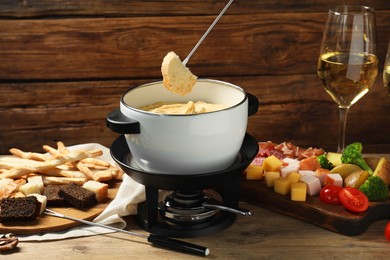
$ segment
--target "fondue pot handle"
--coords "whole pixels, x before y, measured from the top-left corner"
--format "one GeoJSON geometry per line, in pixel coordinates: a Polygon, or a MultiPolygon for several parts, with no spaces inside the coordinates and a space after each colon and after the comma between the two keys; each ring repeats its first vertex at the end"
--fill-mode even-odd
{"type": "Polygon", "coordinates": [[[106,120],[107,127],[111,130],[116,133],[123,134],[139,134],[140,132],[140,126],[139,122],[126,116],[118,109],[116,109],[107,115],[106,120]]]}
{"type": "Polygon", "coordinates": [[[246,94],[248,98],[248,116],[254,115],[258,110],[259,102],[257,97],[251,94],[247,93],[246,94]]]}

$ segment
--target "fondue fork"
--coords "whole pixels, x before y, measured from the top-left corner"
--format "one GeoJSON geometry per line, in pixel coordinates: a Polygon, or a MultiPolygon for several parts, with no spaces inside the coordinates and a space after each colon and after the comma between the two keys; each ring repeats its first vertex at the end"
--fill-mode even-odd
{"type": "Polygon", "coordinates": [[[210,252],[208,248],[198,245],[179,240],[153,234],[144,234],[125,230],[98,223],[85,220],[69,216],[64,215],[62,214],[46,208],[44,212],[45,214],[56,217],[75,221],[92,226],[96,226],[104,228],[109,229],[131,235],[147,239],[148,242],[155,245],[168,249],[196,255],[207,256],[210,252]]]}
{"type": "Polygon", "coordinates": [[[207,30],[194,47],[188,55],[182,62],[185,66],[193,54],[206,37],[208,34],[219,20],[232,3],[233,1],[234,0],[230,0],[226,5],[207,30]]]}

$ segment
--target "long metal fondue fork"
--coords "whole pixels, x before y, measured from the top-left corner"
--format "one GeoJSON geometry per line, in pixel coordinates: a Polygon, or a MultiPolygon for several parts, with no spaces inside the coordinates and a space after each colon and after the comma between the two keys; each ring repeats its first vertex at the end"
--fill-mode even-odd
{"type": "Polygon", "coordinates": [[[62,214],[49,209],[45,209],[44,213],[51,216],[67,219],[93,226],[96,226],[108,229],[147,239],[147,241],[155,245],[168,249],[178,251],[185,253],[193,254],[198,255],[205,256],[209,255],[209,249],[205,247],[186,242],[162,236],[151,234],[145,234],[128,231],[109,226],[98,223],[85,220],[68,216],[62,214]]]}
{"type": "Polygon", "coordinates": [[[182,62],[185,66],[193,54],[206,37],[208,34],[219,20],[232,3],[233,1],[234,0],[230,0],[223,9],[210,26],[191,51],[188,55],[182,62]]]}

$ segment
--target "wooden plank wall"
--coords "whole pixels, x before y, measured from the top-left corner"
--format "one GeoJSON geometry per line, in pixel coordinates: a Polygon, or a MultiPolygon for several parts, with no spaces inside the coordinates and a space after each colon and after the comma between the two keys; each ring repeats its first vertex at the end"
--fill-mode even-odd
{"type": "MultiPolygon", "coordinates": [[[[0,154],[7,154],[10,147],[17,147],[25,150],[40,151],[43,144],[53,144],[57,140],[62,140],[68,145],[91,142],[96,142],[108,146],[118,136],[105,127],[105,116],[118,106],[121,94],[126,90],[143,83],[161,80],[160,64],[166,53],[173,49],[183,60],[223,7],[227,1],[212,0],[198,1],[122,1],[118,0],[72,1],[55,0],[25,1],[0,0],[0,154]]],[[[290,141],[302,146],[312,146],[335,150],[338,136],[338,108],[321,87],[315,71],[327,10],[335,5],[344,3],[370,5],[376,9],[380,73],[372,90],[360,101],[352,107],[348,118],[347,133],[347,142],[362,141],[367,152],[390,152],[390,98],[383,89],[381,78],[383,63],[390,34],[390,2],[386,0],[369,1],[311,0],[293,1],[287,0],[235,1],[189,62],[188,66],[198,77],[224,80],[241,86],[248,92],[257,96],[261,103],[259,112],[249,119],[248,131],[260,141],[270,140],[275,142],[290,141]]]]}

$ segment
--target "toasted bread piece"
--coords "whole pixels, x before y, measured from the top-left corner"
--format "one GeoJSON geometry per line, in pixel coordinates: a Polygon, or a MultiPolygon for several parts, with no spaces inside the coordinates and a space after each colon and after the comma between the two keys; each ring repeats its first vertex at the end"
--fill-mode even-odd
{"type": "Polygon", "coordinates": [[[86,208],[90,207],[96,203],[96,201],[95,194],[92,192],[74,183],[70,183],[72,184],[61,185],[59,192],[59,194],[65,201],[74,206],[80,209],[86,208]]]}
{"type": "Polygon", "coordinates": [[[195,85],[197,77],[191,73],[191,71],[183,64],[178,56],[173,52],[169,52],[164,58],[162,63],[161,70],[163,78],[163,85],[169,90],[180,95],[184,95],[191,92],[194,85],[195,85]]]}

